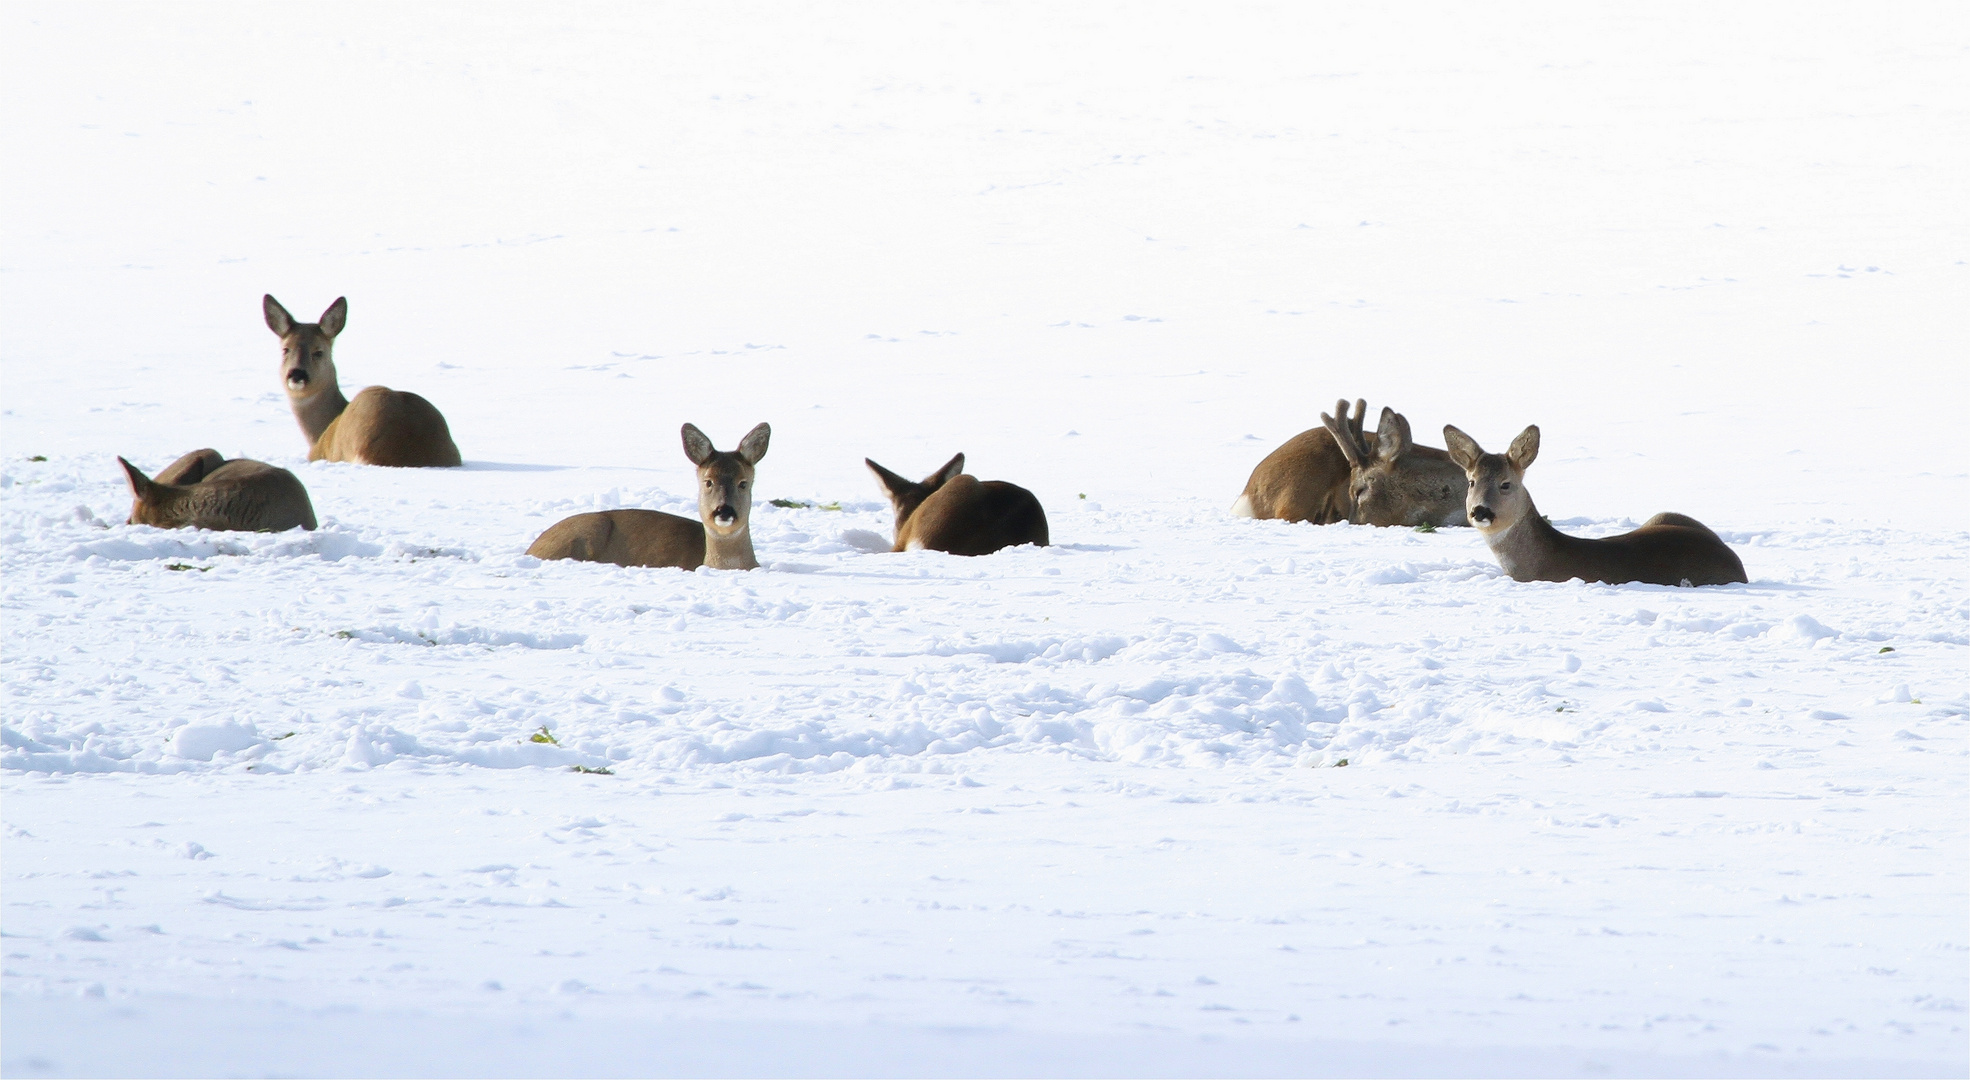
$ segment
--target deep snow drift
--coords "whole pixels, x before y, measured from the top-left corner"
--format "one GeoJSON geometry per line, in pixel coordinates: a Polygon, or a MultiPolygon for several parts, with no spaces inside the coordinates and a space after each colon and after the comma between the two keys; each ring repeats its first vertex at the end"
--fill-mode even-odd
{"type": "Polygon", "coordinates": [[[1788,14],[1429,8],[1169,11],[1011,6],[501,9],[13,8],[0,31],[6,146],[0,302],[0,689],[5,701],[4,1069],[11,1075],[742,1073],[1912,1074],[1965,1073],[1970,476],[1960,444],[1970,129],[1956,89],[1970,32],[1951,9],[1788,14]],[[1563,529],[1603,536],[1670,508],[1707,520],[1743,555],[1750,584],[1700,590],[1509,582],[1474,534],[1240,521],[1224,511],[1263,454],[1354,395],[1404,410],[1427,443],[1450,421],[1492,446],[1538,422],[1546,444],[1526,483],[1563,529]],[[634,570],[528,559],[528,542],[567,513],[625,505],[694,512],[677,426],[691,420],[725,448],[761,419],[775,426],[752,517],[759,572],[634,570]],[[443,408],[468,465],[426,472],[306,463],[257,301],[267,291],[304,319],[348,294],[342,383],[416,390],[443,408]],[[226,534],[131,527],[117,453],[150,470],[204,445],[295,469],[323,521],[316,533],[226,534]],[[920,476],[962,449],[976,474],[1030,486],[1048,508],[1055,545],[974,559],[886,551],[890,514],[861,458],[920,476]]]}

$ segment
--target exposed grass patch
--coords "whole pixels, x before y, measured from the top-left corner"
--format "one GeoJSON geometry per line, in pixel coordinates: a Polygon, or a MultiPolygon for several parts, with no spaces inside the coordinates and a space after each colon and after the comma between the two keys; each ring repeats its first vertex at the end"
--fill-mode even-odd
{"type": "Polygon", "coordinates": [[[558,740],[544,724],[534,733],[530,737],[530,742],[543,744],[560,745],[558,740]]]}
{"type": "Polygon", "coordinates": [[[32,462],[45,462],[49,460],[47,456],[43,455],[34,455],[26,459],[32,462]]]}
{"type": "Polygon", "coordinates": [[[770,505],[781,508],[792,508],[815,509],[826,511],[840,512],[844,509],[839,501],[822,504],[807,501],[788,499],[776,498],[768,501],[770,505]]]}
{"type": "Polygon", "coordinates": [[[581,765],[575,765],[570,767],[570,771],[581,774],[598,775],[614,775],[611,769],[604,767],[595,767],[593,768],[581,765]]]}
{"type": "Polygon", "coordinates": [[[165,568],[170,571],[190,571],[207,572],[212,568],[210,567],[179,562],[167,564],[165,568]]]}
{"type": "Polygon", "coordinates": [[[1894,652],[1896,651],[1893,647],[1887,646],[1883,646],[1878,651],[1877,655],[1894,652]]]}
{"type": "Polygon", "coordinates": [[[1415,526],[1415,531],[1419,533],[1433,533],[1437,531],[1437,527],[1432,523],[1426,523],[1415,526]]]}

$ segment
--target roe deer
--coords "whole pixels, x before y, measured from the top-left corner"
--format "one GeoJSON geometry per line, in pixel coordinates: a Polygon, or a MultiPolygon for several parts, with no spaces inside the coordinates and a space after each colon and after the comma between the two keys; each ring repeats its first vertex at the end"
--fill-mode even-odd
{"type": "Polygon", "coordinates": [[[1373,442],[1362,431],[1359,411],[1351,422],[1322,413],[1320,418],[1349,464],[1349,496],[1352,508],[1347,519],[1353,523],[1377,526],[1460,526],[1467,523],[1462,490],[1456,485],[1465,475],[1445,450],[1415,444],[1407,418],[1384,406],[1373,442]]]}
{"type": "Polygon", "coordinates": [[[639,567],[711,568],[750,570],[759,567],[748,531],[755,466],[767,451],[771,428],[764,422],[752,429],[733,452],[719,452],[698,428],[686,422],[680,431],[686,456],[698,468],[700,521],[651,510],[629,509],[577,514],[549,527],[529,548],[526,554],[543,559],[569,559],[639,567]]]}
{"type": "Polygon", "coordinates": [[[1447,425],[1443,431],[1450,455],[1467,475],[1467,513],[1508,575],[1516,581],[1566,581],[1571,579],[1612,584],[1636,582],[1685,587],[1748,581],[1740,558],[1710,529],[1687,515],[1666,512],[1656,515],[1632,532],[1600,539],[1573,537],[1557,531],[1537,510],[1523,484],[1523,475],[1538,453],[1540,433],[1536,426],[1527,426],[1503,455],[1489,454],[1460,429],[1447,425]]]}
{"type": "Polygon", "coordinates": [[[1302,432],[1273,451],[1256,466],[1231,511],[1232,515],[1322,524],[1346,521],[1377,525],[1460,525],[1465,521],[1456,481],[1463,478],[1444,452],[1412,443],[1406,419],[1385,406],[1377,433],[1364,432],[1365,400],[1356,400],[1351,418],[1345,401],[1337,402],[1335,417],[1322,413],[1323,426],[1302,432]],[[1388,448],[1381,445],[1384,438],[1394,440],[1388,448]]]}
{"type": "Polygon", "coordinates": [[[273,296],[263,296],[263,310],[268,327],[281,339],[283,352],[281,369],[291,408],[310,444],[309,459],[404,467],[455,467],[463,462],[442,414],[422,396],[378,386],[366,387],[350,402],[341,392],[332,354],[334,341],[347,322],[347,298],[337,298],[314,324],[298,323],[273,296]]]}
{"type": "Polygon", "coordinates": [[[189,527],[228,531],[283,531],[298,526],[312,531],[318,524],[304,485],[288,470],[250,459],[227,460],[210,448],[188,453],[150,479],[124,458],[119,457],[133,496],[133,507],[127,523],[167,528],[189,527]]]}
{"type": "Polygon", "coordinates": [[[962,472],[966,455],[960,453],[920,483],[910,481],[865,458],[892,503],[896,516],[894,552],[926,549],[967,556],[989,554],[1006,547],[1028,544],[1048,546],[1049,534],[1045,513],[1036,497],[1026,489],[1004,481],[982,481],[962,472]]]}

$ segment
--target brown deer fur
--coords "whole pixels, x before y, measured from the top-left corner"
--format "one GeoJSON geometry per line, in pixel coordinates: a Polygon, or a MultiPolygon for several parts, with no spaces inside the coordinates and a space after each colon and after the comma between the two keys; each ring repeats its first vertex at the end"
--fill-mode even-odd
{"type": "Polygon", "coordinates": [[[1378,432],[1364,432],[1365,400],[1357,400],[1350,417],[1345,400],[1337,403],[1334,417],[1322,414],[1323,426],[1300,433],[1273,451],[1255,467],[1231,512],[1239,516],[1324,524],[1347,521],[1377,525],[1463,525],[1461,475],[1443,451],[1418,445],[1408,438],[1408,421],[1385,407],[1378,432]],[[1399,440],[1384,448],[1381,440],[1399,434],[1399,440]]]}
{"type": "Polygon", "coordinates": [[[263,311],[268,327],[282,340],[282,378],[292,410],[310,444],[309,459],[404,467],[454,467],[463,462],[442,414],[422,396],[379,386],[366,387],[351,402],[342,395],[333,358],[334,341],[347,323],[347,298],[337,298],[314,324],[296,322],[272,295],[263,296],[263,311]]]}
{"type": "Polygon", "coordinates": [[[1452,425],[1443,430],[1452,457],[1467,475],[1467,513],[1508,575],[1518,581],[1565,581],[1573,579],[1611,584],[1640,582],[1677,587],[1747,582],[1747,575],[1739,558],[1711,529],[1684,514],[1657,514],[1632,532],[1600,539],[1574,537],[1559,532],[1539,513],[1523,484],[1523,475],[1538,453],[1540,432],[1536,425],[1525,428],[1503,455],[1486,453],[1473,439],[1452,425]]]}
{"type": "Polygon", "coordinates": [[[250,459],[225,460],[216,450],[202,449],[188,453],[150,479],[124,458],[119,457],[133,496],[133,507],[127,523],[167,528],[189,527],[233,531],[283,531],[296,527],[312,530],[318,525],[304,484],[288,470],[250,459]]]}
{"type": "Polygon", "coordinates": [[[700,521],[651,510],[629,509],[576,514],[548,528],[529,548],[526,554],[543,559],[565,559],[649,567],[753,569],[758,567],[749,533],[749,516],[756,463],[766,454],[771,427],[763,422],[746,435],[734,452],[719,452],[698,428],[686,422],[680,430],[686,455],[698,468],[700,521]]]}
{"type": "Polygon", "coordinates": [[[961,452],[920,483],[913,482],[865,458],[891,502],[896,514],[894,551],[927,549],[968,556],[989,554],[1006,547],[1028,544],[1048,546],[1049,534],[1045,513],[1036,497],[1026,489],[1004,481],[981,481],[963,472],[965,456],[961,452]]]}
{"type": "Polygon", "coordinates": [[[1378,526],[1460,526],[1466,524],[1463,472],[1446,451],[1414,443],[1407,418],[1384,406],[1375,439],[1369,440],[1362,431],[1359,412],[1350,423],[1322,413],[1321,420],[1349,464],[1350,522],[1378,526]]]}

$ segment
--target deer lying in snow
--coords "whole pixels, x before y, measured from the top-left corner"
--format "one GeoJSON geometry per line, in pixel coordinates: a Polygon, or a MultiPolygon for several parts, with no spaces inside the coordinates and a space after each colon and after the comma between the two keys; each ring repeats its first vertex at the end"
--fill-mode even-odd
{"type": "Polygon", "coordinates": [[[189,527],[228,531],[283,531],[298,526],[312,531],[318,524],[304,485],[288,470],[250,459],[225,460],[216,450],[202,449],[188,453],[150,479],[125,459],[119,458],[133,495],[133,507],[127,523],[167,528],[189,527]]]}
{"type": "Polygon", "coordinates": [[[1740,558],[1710,529],[1687,515],[1664,512],[1651,518],[1635,531],[1598,540],[1560,534],[1536,509],[1522,479],[1538,452],[1540,430],[1529,425],[1502,455],[1486,453],[1473,439],[1452,425],[1443,431],[1450,455],[1467,475],[1467,513],[1508,575],[1518,581],[1565,581],[1573,579],[1612,584],[1634,582],[1687,587],[1748,581],[1740,558]]]}
{"type": "Polygon", "coordinates": [[[342,395],[332,355],[334,340],[347,323],[347,298],[337,298],[314,324],[296,322],[272,295],[263,296],[263,310],[268,327],[282,340],[282,378],[294,414],[310,444],[309,459],[404,467],[457,467],[463,462],[442,414],[422,396],[378,386],[366,387],[351,402],[342,395]]]}
{"type": "Polygon", "coordinates": [[[758,567],[749,533],[749,516],[756,463],[767,453],[770,425],[761,422],[745,436],[735,452],[719,452],[699,429],[687,422],[680,431],[686,456],[698,468],[700,521],[651,510],[627,509],[577,514],[549,527],[529,548],[526,554],[543,559],[569,559],[631,566],[751,570],[758,567]]]}
{"type": "Polygon", "coordinates": [[[1379,526],[1414,525],[1450,526],[1466,524],[1462,498],[1462,473],[1443,450],[1414,444],[1406,418],[1385,406],[1376,433],[1364,433],[1365,400],[1357,400],[1350,418],[1345,401],[1337,402],[1335,417],[1322,413],[1323,427],[1310,429],[1288,440],[1259,463],[1230,512],[1237,516],[1326,524],[1344,521],[1379,526]]]}
{"type": "Polygon", "coordinates": [[[896,516],[894,551],[933,550],[960,555],[986,555],[1006,547],[1027,544],[1048,546],[1049,534],[1045,513],[1036,497],[1026,489],[1004,481],[980,481],[963,471],[965,455],[960,453],[920,483],[910,481],[865,458],[892,503],[896,516]]]}

